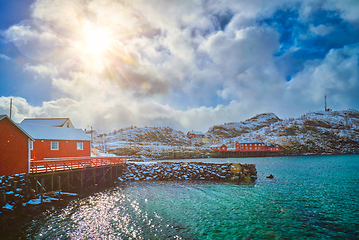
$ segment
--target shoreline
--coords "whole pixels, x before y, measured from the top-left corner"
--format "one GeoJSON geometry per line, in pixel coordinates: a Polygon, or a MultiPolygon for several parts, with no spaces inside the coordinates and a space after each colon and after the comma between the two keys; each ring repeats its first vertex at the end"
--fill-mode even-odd
{"type": "Polygon", "coordinates": [[[227,158],[241,158],[245,159],[256,158],[265,158],[286,157],[295,157],[304,156],[302,157],[309,156],[328,156],[349,155],[359,155],[359,151],[354,153],[314,153],[294,154],[282,154],[274,156],[254,156],[256,155],[250,156],[239,156],[227,157],[223,156],[217,157],[213,156],[191,157],[186,157],[180,158],[176,157],[172,158],[138,158],[140,157],[129,155],[131,156],[126,156],[130,159],[127,161],[138,162],[147,162],[164,161],[168,160],[170,161],[175,160],[196,159],[206,159],[227,158]]]}

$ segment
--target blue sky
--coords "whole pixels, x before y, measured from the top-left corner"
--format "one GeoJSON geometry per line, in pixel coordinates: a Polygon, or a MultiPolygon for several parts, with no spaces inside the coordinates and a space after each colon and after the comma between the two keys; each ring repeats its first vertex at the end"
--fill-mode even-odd
{"type": "Polygon", "coordinates": [[[272,112],[282,118],[297,117],[307,112],[323,110],[325,94],[330,108],[337,110],[352,108],[359,109],[359,1],[353,0],[287,0],[269,1],[265,0],[245,1],[208,0],[204,1],[128,0],[121,1],[99,0],[90,1],[70,0],[15,0],[0,2],[0,114],[8,114],[10,98],[14,100],[13,119],[18,122],[27,117],[70,117],[76,127],[94,126],[100,133],[128,126],[169,126],[181,130],[197,130],[206,131],[211,125],[244,120],[259,113],[272,112]]]}

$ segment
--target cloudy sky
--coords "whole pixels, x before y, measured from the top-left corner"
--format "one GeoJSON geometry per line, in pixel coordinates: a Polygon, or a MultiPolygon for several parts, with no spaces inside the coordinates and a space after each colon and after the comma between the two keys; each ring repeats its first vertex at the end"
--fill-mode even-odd
{"type": "Polygon", "coordinates": [[[28,117],[70,117],[76,128],[94,126],[100,133],[129,126],[169,126],[182,131],[193,130],[207,131],[210,126],[227,122],[241,121],[263,112],[272,112],[281,118],[298,117],[306,112],[324,110],[324,96],[327,95],[328,106],[334,110],[341,110],[351,108],[359,109],[359,1],[355,0],[250,0],[116,0],[13,0],[0,2],[0,114],[9,114],[9,102],[13,99],[12,117],[17,123],[28,117]]]}

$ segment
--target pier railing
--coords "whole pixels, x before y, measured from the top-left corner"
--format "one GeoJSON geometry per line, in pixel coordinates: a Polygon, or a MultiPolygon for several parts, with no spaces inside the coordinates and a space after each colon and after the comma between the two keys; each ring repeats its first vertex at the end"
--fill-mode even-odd
{"type": "Polygon", "coordinates": [[[126,163],[128,157],[69,157],[65,158],[46,158],[43,160],[36,161],[32,160],[30,162],[30,173],[42,173],[47,172],[66,171],[76,169],[83,169],[89,167],[94,167],[112,165],[121,164],[126,163]]]}

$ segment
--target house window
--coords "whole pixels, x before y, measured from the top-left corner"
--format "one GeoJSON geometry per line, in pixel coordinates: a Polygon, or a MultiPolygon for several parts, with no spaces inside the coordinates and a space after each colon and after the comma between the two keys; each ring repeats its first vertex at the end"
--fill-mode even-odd
{"type": "Polygon", "coordinates": [[[51,142],[51,150],[59,150],[59,142],[51,142]]]}
{"type": "Polygon", "coordinates": [[[257,148],[258,147],[255,147],[255,151],[257,148]]]}
{"type": "Polygon", "coordinates": [[[33,141],[30,141],[30,147],[29,145],[31,151],[32,149],[33,151],[33,141]]]}
{"type": "Polygon", "coordinates": [[[77,150],[83,150],[83,142],[77,142],[77,150]]]}
{"type": "Polygon", "coordinates": [[[253,147],[248,148],[251,150],[252,148],[253,147]]]}

